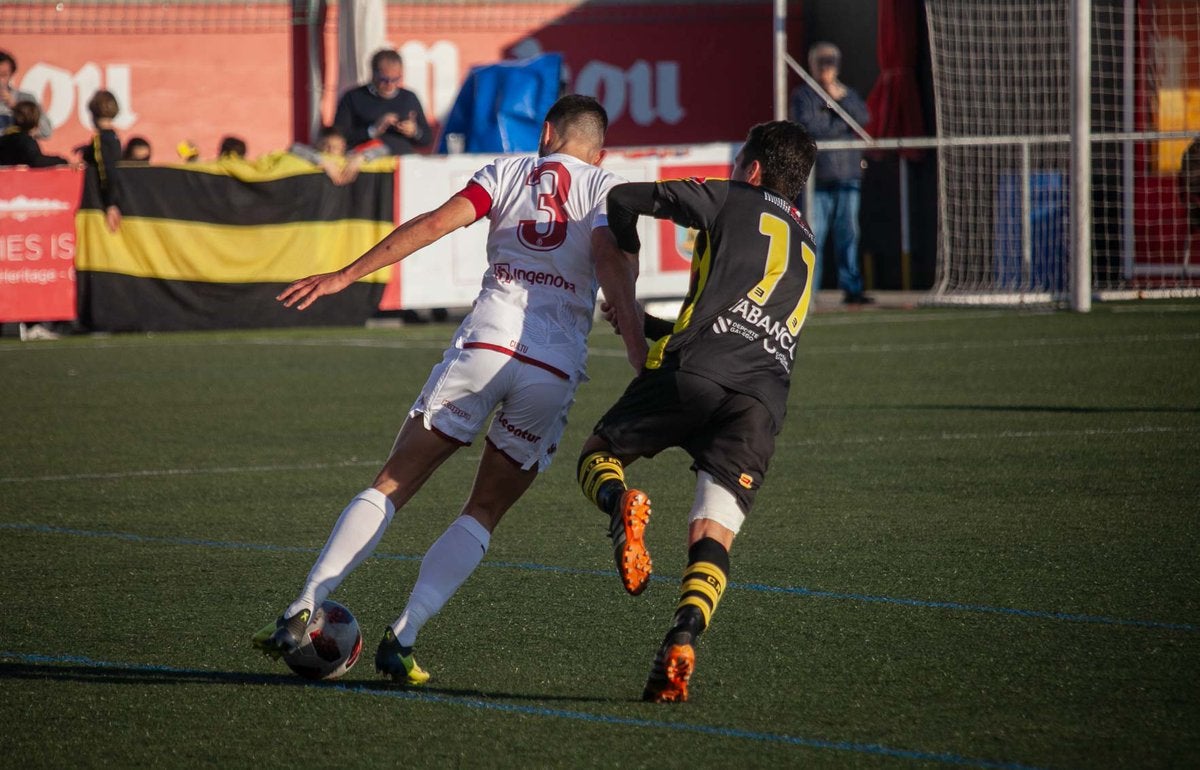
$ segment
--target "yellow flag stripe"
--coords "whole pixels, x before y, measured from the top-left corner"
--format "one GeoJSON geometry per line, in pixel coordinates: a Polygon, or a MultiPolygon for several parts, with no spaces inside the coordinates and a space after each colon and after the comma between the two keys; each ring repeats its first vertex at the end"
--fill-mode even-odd
{"type": "MultiPolygon", "coordinates": [[[[76,269],[158,279],[222,283],[288,283],[307,275],[340,269],[392,231],[391,223],[362,220],[286,223],[276,225],[238,226],[125,216],[117,233],[108,232],[102,211],[83,209],[75,216],[79,244],[97,244],[80,250],[76,259],[76,269]]],[[[390,266],[361,279],[366,282],[387,283],[391,270],[390,266]]]]}
{"type": "MultiPolygon", "coordinates": [[[[251,159],[227,157],[203,162],[163,164],[187,172],[233,177],[243,182],[256,183],[275,181],[301,175],[325,173],[323,169],[314,165],[305,159],[287,152],[277,151],[251,159]]],[[[393,155],[360,164],[360,173],[394,171],[399,159],[393,155]]]]}

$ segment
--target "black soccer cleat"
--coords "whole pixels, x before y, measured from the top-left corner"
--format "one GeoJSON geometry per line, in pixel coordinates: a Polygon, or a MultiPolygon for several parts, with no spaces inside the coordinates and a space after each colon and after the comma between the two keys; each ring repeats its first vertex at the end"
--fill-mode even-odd
{"type": "Polygon", "coordinates": [[[311,610],[303,609],[287,619],[282,615],[273,623],[266,625],[252,636],[252,645],[268,656],[277,659],[295,650],[302,642],[311,614],[311,610]]]}

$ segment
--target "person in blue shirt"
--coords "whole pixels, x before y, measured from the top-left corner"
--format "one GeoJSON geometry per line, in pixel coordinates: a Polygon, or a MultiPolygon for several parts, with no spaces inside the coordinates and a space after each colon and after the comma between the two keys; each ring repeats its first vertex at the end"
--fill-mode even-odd
{"type": "MultiPolygon", "coordinates": [[[[814,233],[817,259],[812,284],[815,290],[820,289],[822,257],[827,238],[832,237],[838,270],[838,287],[844,292],[844,303],[854,305],[868,304],[874,301],[863,293],[863,282],[859,264],[859,215],[861,178],[863,169],[862,150],[851,149],[818,152],[814,171],[815,193],[812,211],[803,211],[814,233]]],[[[819,92],[804,83],[793,92],[790,105],[792,120],[804,127],[814,140],[850,140],[858,138],[851,126],[831,107],[834,102],[861,126],[867,123],[869,116],[867,105],[859,95],[839,80],[841,53],[835,45],[821,41],[809,50],[809,70],[823,89],[819,92]]],[[[796,203],[803,210],[802,200],[796,203]]]]}

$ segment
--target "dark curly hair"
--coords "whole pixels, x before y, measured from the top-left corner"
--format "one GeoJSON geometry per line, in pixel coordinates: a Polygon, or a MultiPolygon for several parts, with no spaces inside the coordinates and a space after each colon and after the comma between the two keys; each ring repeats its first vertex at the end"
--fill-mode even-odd
{"type": "Polygon", "coordinates": [[[757,159],[762,168],[762,185],[792,201],[796,200],[804,188],[816,158],[816,143],[803,127],[791,121],[773,121],[759,124],[751,128],[743,148],[743,168],[757,159]]]}

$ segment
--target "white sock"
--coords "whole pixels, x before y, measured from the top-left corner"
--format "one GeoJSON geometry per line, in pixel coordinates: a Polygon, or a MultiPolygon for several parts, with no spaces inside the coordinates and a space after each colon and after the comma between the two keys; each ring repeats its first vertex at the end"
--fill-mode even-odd
{"type": "Polygon", "coordinates": [[[490,542],[490,534],[484,526],[468,515],[460,515],[429,549],[423,558],[417,579],[405,609],[392,626],[399,644],[405,647],[412,647],[422,626],[439,611],[482,561],[490,542]]]}
{"type": "Polygon", "coordinates": [[[343,510],[318,558],[311,569],[299,598],[291,604],[285,612],[286,618],[303,609],[312,610],[323,602],[351,571],[372,553],[394,516],[395,508],[388,497],[374,488],[368,488],[353,499],[343,510]]]}

